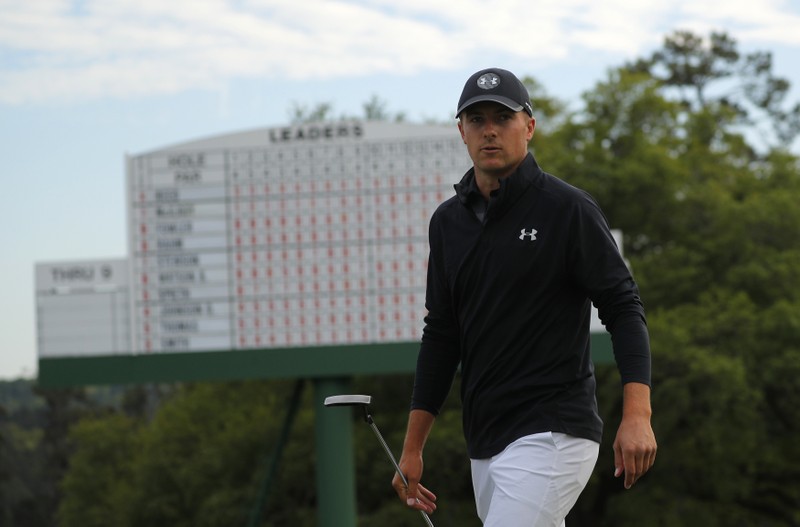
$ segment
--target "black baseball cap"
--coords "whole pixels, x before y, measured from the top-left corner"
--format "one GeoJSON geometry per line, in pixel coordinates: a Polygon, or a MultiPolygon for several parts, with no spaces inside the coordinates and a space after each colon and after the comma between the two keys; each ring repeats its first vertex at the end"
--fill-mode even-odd
{"type": "Polygon", "coordinates": [[[533,114],[529,94],[523,83],[512,72],[498,68],[488,68],[476,72],[467,80],[458,103],[456,118],[460,115],[465,108],[478,102],[489,101],[500,103],[514,111],[525,110],[532,118],[533,114]]]}

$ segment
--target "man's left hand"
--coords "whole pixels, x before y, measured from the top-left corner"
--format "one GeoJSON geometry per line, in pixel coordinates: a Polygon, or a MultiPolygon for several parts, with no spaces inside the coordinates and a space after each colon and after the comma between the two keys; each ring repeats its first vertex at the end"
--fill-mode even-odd
{"type": "Polygon", "coordinates": [[[655,437],[650,421],[650,388],[646,385],[634,383],[628,383],[624,388],[623,417],[613,444],[615,467],[615,477],[619,477],[624,474],[624,487],[628,489],[653,466],[656,457],[657,445],[655,437]]]}

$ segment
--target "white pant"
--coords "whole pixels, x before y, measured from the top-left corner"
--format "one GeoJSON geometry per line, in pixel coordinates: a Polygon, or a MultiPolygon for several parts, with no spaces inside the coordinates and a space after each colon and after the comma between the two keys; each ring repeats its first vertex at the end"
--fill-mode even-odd
{"type": "Polygon", "coordinates": [[[523,437],[515,441],[499,454],[491,458],[471,460],[472,478],[478,515],[485,527],[565,527],[564,519],[577,500],[589,479],[598,458],[599,444],[593,441],[558,433],[544,432],[523,437]]]}

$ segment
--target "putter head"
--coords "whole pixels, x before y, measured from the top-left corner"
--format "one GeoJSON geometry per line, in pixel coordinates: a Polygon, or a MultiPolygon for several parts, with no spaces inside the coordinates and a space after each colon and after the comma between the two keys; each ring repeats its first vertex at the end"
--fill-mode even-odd
{"type": "Polygon", "coordinates": [[[366,406],[370,404],[371,400],[371,396],[367,395],[337,395],[335,396],[330,396],[325,399],[324,404],[326,407],[331,406],[366,406]]]}

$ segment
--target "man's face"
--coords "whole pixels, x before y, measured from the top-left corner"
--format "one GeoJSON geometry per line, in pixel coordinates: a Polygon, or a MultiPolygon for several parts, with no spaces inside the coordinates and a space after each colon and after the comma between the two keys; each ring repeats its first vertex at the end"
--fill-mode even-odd
{"type": "Polygon", "coordinates": [[[478,174],[500,178],[511,174],[527,154],[529,142],[533,135],[536,121],[523,111],[515,112],[501,104],[492,102],[482,102],[470,106],[462,112],[458,127],[478,174]]]}

